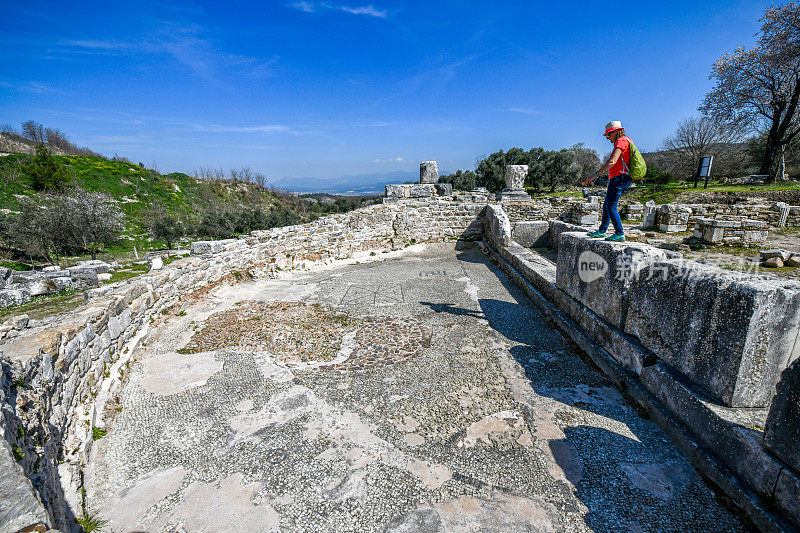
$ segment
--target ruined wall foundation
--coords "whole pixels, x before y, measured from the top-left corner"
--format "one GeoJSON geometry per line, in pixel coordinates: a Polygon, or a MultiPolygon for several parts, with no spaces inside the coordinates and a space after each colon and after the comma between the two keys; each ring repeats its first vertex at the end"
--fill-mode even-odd
{"type": "Polygon", "coordinates": [[[586,227],[555,219],[567,210],[561,200],[499,203],[486,201],[484,193],[450,196],[428,182],[425,197],[390,197],[383,203],[306,224],[252,233],[234,240],[193,242],[191,256],[134,279],[86,291],[86,303],[70,315],[39,321],[17,321],[0,342],[0,406],[2,410],[0,449],[0,531],[15,531],[36,525],[66,530],[80,509],[81,472],[92,446],[92,429],[103,425],[103,408],[122,388],[132,353],[153,322],[214,286],[250,276],[274,276],[279,270],[300,269],[424,242],[483,239],[487,250],[542,310],[618,384],[643,406],[708,479],[732,498],[762,530],[781,530],[800,525],[800,469],[794,443],[798,434],[798,335],[800,331],[800,284],[761,276],[741,276],[681,259],[680,255],[642,244],[614,244],[585,239],[586,227]],[[608,267],[592,280],[581,269],[582,256],[608,267]],[[530,249],[549,245],[559,253],[556,264],[530,249]],[[627,276],[612,275],[622,264],[627,276]]]}

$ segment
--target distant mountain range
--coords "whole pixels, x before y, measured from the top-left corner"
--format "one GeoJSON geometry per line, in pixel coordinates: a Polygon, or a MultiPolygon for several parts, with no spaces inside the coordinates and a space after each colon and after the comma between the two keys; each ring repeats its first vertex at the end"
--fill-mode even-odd
{"type": "Polygon", "coordinates": [[[416,181],[420,178],[418,173],[409,171],[396,171],[387,173],[373,174],[349,175],[332,178],[282,178],[269,184],[280,190],[294,191],[300,193],[313,193],[311,192],[338,194],[367,195],[380,194],[385,193],[385,185],[401,183],[408,181],[416,181]]]}

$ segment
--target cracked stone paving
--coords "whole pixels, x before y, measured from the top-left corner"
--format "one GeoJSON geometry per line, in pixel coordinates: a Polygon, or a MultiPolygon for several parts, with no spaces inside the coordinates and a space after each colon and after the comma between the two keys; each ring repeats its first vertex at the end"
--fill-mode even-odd
{"type": "Polygon", "coordinates": [[[451,243],[414,247],[389,259],[288,274],[281,279],[260,279],[218,288],[153,328],[140,348],[107,435],[95,443],[86,476],[87,503],[115,531],[388,531],[392,532],[483,531],[737,531],[746,527],[719,500],[657,426],[640,415],[612,383],[578,353],[475,244],[457,251],[451,243]]]}

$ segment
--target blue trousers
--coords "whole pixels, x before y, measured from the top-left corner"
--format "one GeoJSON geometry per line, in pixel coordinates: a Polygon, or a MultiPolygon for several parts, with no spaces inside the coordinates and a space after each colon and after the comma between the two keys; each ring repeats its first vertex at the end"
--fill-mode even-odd
{"type": "Polygon", "coordinates": [[[618,209],[618,203],[624,191],[632,185],[632,181],[628,173],[623,173],[609,180],[607,191],[603,207],[602,217],[599,232],[605,232],[609,226],[609,222],[613,223],[616,235],[623,235],[624,231],[618,209]]]}

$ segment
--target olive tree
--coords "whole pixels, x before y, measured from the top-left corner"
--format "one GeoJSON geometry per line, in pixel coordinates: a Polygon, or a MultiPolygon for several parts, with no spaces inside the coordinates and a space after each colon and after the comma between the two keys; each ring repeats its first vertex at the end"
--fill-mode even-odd
{"type": "Polygon", "coordinates": [[[715,86],[706,96],[700,108],[705,114],[740,128],[749,128],[760,133],[766,133],[766,145],[759,172],[772,178],[776,175],[778,163],[784,149],[800,132],[798,105],[800,98],[800,3],[789,2],[783,5],[769,7],[761,19],[762,24],[756,44],[750,49],[740,46],[724,55],[714,63],[710,78],[716,80],[715,86]]]}
{"type": "Polygon", "coordinates": [[[8,244],[32,258],[42,258],[51,264],[57,264],[60,257],[68,254],[70,250],[70,226],[72,219],[63,196],[51,195],[43,195],[38,198],[25,198],[20,201],[20,212],[8,220],[7,234],[8,244]]]}
{"type": "Polygon", "coordinates": [[[166,207],[160,206],[150,213],[149,220],[149,231],[152,238],[157,241],[163,241],[167,244],[167,248],[171,249],[174,242],[184,236],[185,230],[180,220],[176,217],[167,211],[166,207]]]}

